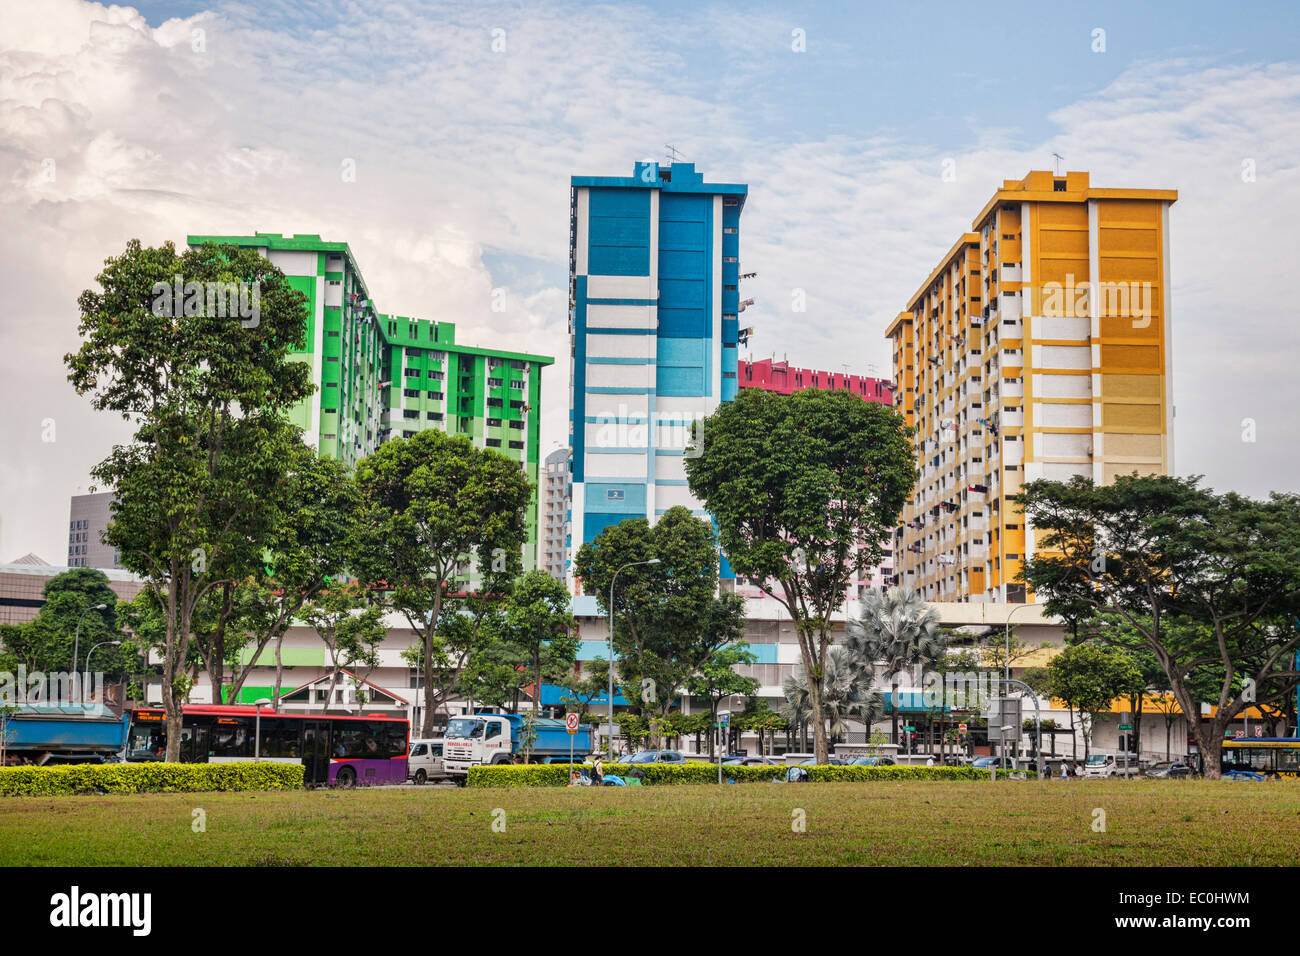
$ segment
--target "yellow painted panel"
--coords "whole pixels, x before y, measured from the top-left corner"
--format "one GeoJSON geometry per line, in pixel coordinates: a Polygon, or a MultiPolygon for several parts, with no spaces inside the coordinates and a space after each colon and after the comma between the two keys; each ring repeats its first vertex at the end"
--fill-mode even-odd
{"type": "Polygon", "coordinates": [[[1088,215],[1086,203],[1041,203],[1037,205],[1038,218],[1040,227],[1068,225],[1078,227],[1086,230],[1088,225],[1088,215]]]}
{"type": "Polygon", "coordinates": [[[1162,364],[1159,346],[1129,345],[1112,345],[1102,344],[1101,349],[1101,366],[1106,369],[1147,369],[1158,370],[1162,364]]]}
{"type": "MultiPolygon", "coordinates": [[[[1156,404],[1143,405],[1129,404],[1108,404],[1102,406],[1102,426],[1108,431],[1112,429],[1163,427],[1163,406],[1156,404]]],[[[1108,438],[1107,451],[1111,450],[1108,438]]]]}
{"type": "Polygon", "coordinates": [[[1116,256],[1100,256],[1099,261],[1099,281],[1104,282],[1157,282],[1160,277],[1160,261],[1155,255],[1126,257],[1116,256]]]}
{"type": "Polygon", "coordinates": [[[1102,395],[1107,398],[1151,398],[1160,399],[1162,395],[1160,376],[1154,375],[1102,374],[1101,379],[1101,387],[1102,395]]]}
{"type": "Polygon", "coordinates": [[[1089,264],[1085,249],[1083,255],[1078,258],[1051,258],[1038,260],[1035,282],[1039,284],[1050,282],[1066,285],[1072,283],[1077,286],[1089,282],[1089,264]]]}
{"type": "Polygon", "coordinates": [[[1038,242],[1035,248],[1040,255],[1051,256],[1066,254],[1081,254],[1086,258],[1088,251],[1088,235],[1086,230],[1048,230],[1040,230],[1038,237],[1038,242]]]}
{"type": "Polygon", "coordinates": [[[1099,225],[1099,250],[1102,255],[1143,252],[1157,254],[1161,252],[1158,229],[1124,228],[1109,228],[1099,225]]]}
{"type": "Polygon", "coordinates": [[[1158,311],[1154,315],[1146,316],[1136,315],[1132,316],[1102,317],[1099,324],[1101,338],[1133,338],[1159,340],[1163,333],[1163,323],[1158,311]]]}
{"type": "Polygon", "coordinates": [[[1160,465],[1150,464],[1116,463],[1105,463],[1103,470],[1103,483],[1112,484],[1117,476],[1125,476],[1136,473],[1141,476],[1159,475],[1163,473],[1163,469],[1160,465]]]}
{"type": "Polygon", "coordinates": [[[1107,432],[1104,441],[1105,458],[1160,458],[1162,453],[1163,440],[1161,435],[1136,434],[1114,434],[1107,432]]]}
{"type": "Polygon", "coordinates": [[[1099,222],[1102,226],[1118,222],[1159,225],[1161,217],[1161,202],[1149,200],[1101,200],[1098,204],[1098,214],[1099,222]]]}

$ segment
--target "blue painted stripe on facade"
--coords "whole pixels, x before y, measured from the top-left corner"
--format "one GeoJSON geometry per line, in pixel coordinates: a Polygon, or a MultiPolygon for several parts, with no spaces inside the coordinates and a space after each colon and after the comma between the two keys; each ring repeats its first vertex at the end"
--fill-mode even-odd
{"type": "Polygon", "coordinates": [[[588,300],[588,304],[593,305],[630,306],[648,306],[653,307],[658,304],[658,299],[612,298],[592,298],[588,300]]]}
{"type": "Polygon", "coordinates": [[[750,644],[749,650],[757,658],[756,663],[763,664],[778,664],[778,644],[750,644]]]}
{"type": "Polygon", "coordinates": [[[689,484],[688,480],[684,479],[665,479],[661,478],[656,480],[656,484],[660,485],[681,486],[688,486],[689,484]]]}
{"type": "MultiPolygon", "coordinates": [[[[587,350],[586,305],[587,277],[580,275],[575,277],[575,295],[574,318],[575,353],[574,357],[573,384],[575,402],[582,402],[584,406],[586,354],[587,350]]],[[[572,428],[573,465],[572,482],[583,483],[585,473],[585,429],[572,428]]]]}
{"type": "Polygon", "coordinates": [[[587,334],[616,335],[657,335],[657,329],[653,328],[619,328],[597,327],[591,327],[586,329],[587,334]]]}

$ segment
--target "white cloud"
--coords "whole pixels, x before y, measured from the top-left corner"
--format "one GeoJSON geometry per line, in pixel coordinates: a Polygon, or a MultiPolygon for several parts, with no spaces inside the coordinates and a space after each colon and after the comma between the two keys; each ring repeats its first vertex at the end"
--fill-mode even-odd
{"type": "MultiPolygon", "coordinates": [[[[125,428],[93,412],[66,384],[61,355],[76,347],[76,295],[131,236],[152,244],[194,233],[309,232],[350,243],[382,310],[456,322],[461,342],[514,347],[557,357],[544,377],[544,451],[566,438],[568,177],[575,174],[623,175],[671,141],[712,180],[751,184],[741,237],[744,269],[760,275],[746,290],[759,304],[745,315],[756,357],[775,352],[807,366],[889,369],[882,330],[1003,179],[1048,166],[1053,150],[1101,185],[1174,187],[1173,252],[1178,467],[1250,492],[1293,487],[1296,387],[1289,367],[1298,327],[1288,292],[1291,224],[1300,205],[1295,160],[1300,143],[1300,69],[1293,63],[1232,67],[1188,61],[1137,64],[1105,89],[1052,115],[1060,134],[1026,148],[1011,148],[1007,132],[987,130],[964,152],[892,138],[871,129],[807,140],[784,133],[798,122],[740,109],[738,91],[771,88],[791,66],[790,25],[778,17],[745,17],[703,6],[675,46],[639,8],[483,5],[445,10],[390,5],[233,5],[153,29],[131,9],[55,0],[10,3],[0,63],[0,205],[9,228],[0,234],[7,307],[0,315],[0,449],[0,561],[30,550],[60,561],[67,500],[125,428]],[[545,275],[527,267],[507,280],[488,273],[487,252],[551,265],[545,275]],[[1256,445],[1239,442],[1244,416],[1260,423],[1256,445]],[[790,312],[793,288],[807,290],[809,312],[790,312]],[[40,442],[42,419],[58,421],[57,442],[40,442]],[[491,311],[493,287],[508,286],[505,312],[491,311]],[[1256,161],[1257,182],[1241,183],[1241,161],[1256,161]],[[956,161],[956,182],[940,180],[945,158],[956,161]],[[493,29],[505,29],[505,52],[492,52],[493,29]],[[356,182],[343,182],[342,163],[355,161],[356,182]]],[[[826,38],[845,57],[846,40],[826,38]]]]}

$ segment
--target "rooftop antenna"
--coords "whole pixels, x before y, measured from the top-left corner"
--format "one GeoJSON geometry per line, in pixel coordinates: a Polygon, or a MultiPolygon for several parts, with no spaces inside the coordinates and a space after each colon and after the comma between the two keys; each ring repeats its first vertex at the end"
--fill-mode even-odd
{"type": "Polygon", "coordinates": [[[669,144],[665,144],[666,157],[670,165],[673,163],[682,161],[684,158],[680,152],[673,146],[669,144]]]}
{"type": "Polygon", "coordinates": [[[1060,163],[1063,161],[1064,157],[1058,153],[1054,152],[1051,154],[1055,161],[1055,175],[1059,177],[1060,175],[1060,163]]]}

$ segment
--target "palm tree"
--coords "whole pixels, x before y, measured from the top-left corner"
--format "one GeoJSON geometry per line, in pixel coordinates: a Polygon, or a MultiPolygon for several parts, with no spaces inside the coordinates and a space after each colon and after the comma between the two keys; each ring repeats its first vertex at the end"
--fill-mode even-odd
{"type": "MultiPolygon", "coordinates": [[[[825,680],[822,701],[822,718],[826,723],[829,735],[834,736],[846,731],[848,717],[864,721],[868,727],[883,714],[883,701],[871,686],[871,676],[860,669],[853,654],[845,646],[837,644],[829,647],[825,661],[825,680]]],[[[811,699],[806,674],[802,668],[783,682],[784,701],[777,711],[790,725],[815,719],[811,711],[811,699]]]]}
{"type": "MultiPolygon", "coordinates": [[[[884,661],[891,678],[891,701],[897,705],[898,673],[918,664],[932,664],[945,654],[946,643],[940,632],[940,615],[924,601],[920,594],[910,587],[896,586],[883,593],[872,591],[863,599],[861,617],[847,622],[845,646],[860,670],[873,676],[875,662],[884,661]]],[[[898,707],[891,705],[892,727],[892,743],[898,743],[898,707]]]]}

